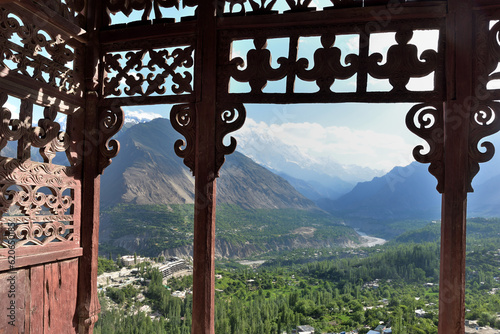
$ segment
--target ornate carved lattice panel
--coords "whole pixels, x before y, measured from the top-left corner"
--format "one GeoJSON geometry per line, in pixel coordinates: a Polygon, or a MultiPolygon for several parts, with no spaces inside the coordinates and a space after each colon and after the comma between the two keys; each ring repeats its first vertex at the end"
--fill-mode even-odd
{"type": "Polygon", "coordinates": [[[153,42],[112,44],[106,47],[104,57],[104,68],[107,76],[104,81],[104,97],[137,97],[174,95],[184,95],[192,93],[193,89],[194,48],[188,39],[182,40],[162,40],[163,45],[158,45],[153,42]],[[187,45],[172,44],[185,42],[187,45]]]}
{"type": "Polygon", "coordinates": [[[0,221],[4,229],[1,245],[6,248],[14,243],[16,248],[36,245],[40,246],[58,242],[77,242],[79,233],[75,225],[75,219],[73,212],[74,191],[79,189],[79,184],[72,176],[71,167],[60,166],[51,164],[35,162],[31,160],[23,160],[0,157],[0,186],[2,195],[0,199],[0,212],[2,216],[0,221]]]}
{"type": "Polygon", "coordinates": [[[62,129],[67,123],[59,123],[71,116],[58,117],[57,110],[53,107],[43,107],[43,115],[36,125],[32,124],[37,113],[31,100],[21,100],[17,107],[6,93],[0,93],[0,116],[2,120],[0,127],[0,231],[0,267],[9,250],[14,246],[17,257],[32,254],[42,254],[46,251],[73,249],[79,247],[80,223],[78,204],[80,197],[81,185],[78,174],[77,153],[70,152],[73,147],[70,134],[62,129]],[[19,112],[19,118],[13,118],[13,107],[19,112]],[[9,150],[14,157],[5,157],[9,150]],[[43,249],[33,250],[34,248],[43,246],[43,249]],[[35,154],[35,149],[39,150],[39,155],[35,154]]]}
{"type": "Polygon", "coordinates": [[[68,43],[69,36],[54,29],[49,25],[41,21],[37,23],[21,19],[22,15],[15,6],[2,5],[0,9],[0,67],[5,74],[18,74],[33,79],[39,84],[45,84],[56,89],[57,91],[80,97],[82,96],[82,74],[78,72],[75,55],[80,49],[68,43]]]}
{"type": "Polygon", "coordinates": [[[226,15],[230,16],[239,15],[259,15],[285,13],[307,12],[319,10],[325,10],[362,7],[381,6],[398,6],[407,1],[381,0],[330,0],[328,4],[326,1],[322,4],[308,0],[219,0],[219,6],[220,15],[226,15]]]}
{"type": "Polygon", "coordinates": [[[299,28],[291,27],[276,29],[232,30],[222,30],[219,34],[218,85],[218,101],[246,102],[257,103],[263,101],[274,103],[357,102],[401,102],[442,101],[444,97],[443,77],[444,55],[443,22],[439,20],[422,20],[411,24],[411,30],[407,24],[392,22],[378,32],[395,32],[394,44],[388,48],[386,57],[378,53],[369,54],[371,38],[364,25],[316,27],[307,26],[299,28]],[[412,45],[412,35],[415,30],[435,30],[438,50],[422,49],[422,45],[412,45]],[[287,39],[287,55],[278,57],[277,64],[272,65],[272,55],[277,51],[266,47],[267,42],[278,38],[287,39]],[[377,79],[388,79],[393,88],[387,91],[371,90],[367,88],[367,80],[370,76],[377,79]],[[302,48],[311,48],[305,43],[300,43],[301,39],[314,37],[321,41],[309,59],[298,56],[302,48]],[[434,75],[433,83],[424,89],[413,90],[408,87],[409,80],[429,76],[434,75]],[[266,84],[286,78],[286,91],[274,93],[265,92],[266,84]],[[236,41],[240,44],[245,43],[254,45],[246,54],[231,56],[235,51],[232,46],[236,41]],[[297,88],[301,81],[315,82],[317,91],[304,93],[297,88]],[[231,89],[230,81],[246,83],[251,87],[249,93],[231,89]],[[337,88],[334,84],[347,79],[356,86],[350,91],[337,88]],[[339,40],[344,41],[346,36],[350,37],[349,46],[339,40]]]}
{"type": "Polygon", "coordinates": [[[181,0],[104,0],[107,14],[106,18],[105,25],[124,24],[122,23],[141,21],[146,22],[153,18],[157,21],[166,22],[174,22],[184,18],[191,18],[194,14],[195,9],[198,4],[198,0],[183,0],[181,5],[181,0]]]}
{"type": "Polygon", "coordinates": [[[86,23],[84,9],[85,11],[87,0],[63,0],[65,1],[57,0],[44,0],[44,5],[49,8],[62,17],[71,22],[81,27],[85,27],[86,23]]]}

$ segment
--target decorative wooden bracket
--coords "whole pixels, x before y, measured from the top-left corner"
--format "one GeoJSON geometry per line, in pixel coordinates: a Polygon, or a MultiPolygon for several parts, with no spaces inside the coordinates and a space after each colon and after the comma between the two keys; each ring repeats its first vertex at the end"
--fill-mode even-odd
{"type": "Polygon", "coordinates": [[[489,161],[494,156],[495,150],[494,146],[491,142],[485,141],[479,144],[482,139],[495,133],[500,130],[500,102],[490,101],[477,105],[471,112],[469,134],[469,170],[468,175],[469,179],[468,186],[468,192],[473,192],[472,181],[475,176],[479,171],[479,163],[483,163],[489,161]],[[484,151],[479,150],[479,146],[484,147],[484,151]]]}
{"type": "Polygon", "coordinates": [[[195,153],[196,119],[195,105],[192,103],[184,104],[174,105],[171,110],[170,117],[170,121],[174,129],[185,137],[185,141],[180,139],[175,142],[174,147],[175,153],[180,157],[184,159],[184,164],[189,167],[194,176],[195,164],[195,153]]]}
{"type": "Polygon", "coordinates": [[[120,146],[118,141],[110,138],[116,135],[123,125],[124,121],[124,113],[121,107],[100,108],[99,123],[99,138],[98,142],[99,156],[99,174],[101,174],[106,167],[110,165],[112,159],[118,154],[120,146]]]}
{"type": "Polygon", "coordinates": [[[436,177],[438,183],[436,189],[442,194],[444,190],[444,133],[443,110],[440,104],[418,104],[411,108],[406,117],[406,125],[409,130],[426,141],[429,146],[429,152],[423,153],[424,148],[421,144],[414,148],[413,153],[415,160],[421,163],[430,163],[429,172],[436,177]]]}
{"type": "MultiPolygon", "coordinates": [[[[216,114],[216,121],[215,144],[216,151],[215,164],[215,176],[219,177],[219,171],[225,160],[225,156],[234,152],[237,144],[235,137],[230,137],[230,141],[229,145],[224,144],[224,137],[230,133],[239,129],[243,126],[246,116],[246,110],[240,102],[235,104],[218,106],[216,114]]],[[[194,176],[195,156],[196,124],[196,113],[194,104],[190,103],[188,104],[182,104],[173,106],[170,114],[170,120],[174,129],[185,137],[185,141],[180,139],[175,142],[174,147],[175,153],[180,157],[184,159],[184,164],[192,170],[194,176]]]]}
{"type": "Polygon", "coordinates": [[[225,161],[225,155],[231,154],[235,151],[237,143],[235,137],[230,137],[230,145],[224,145],[224,138],[226,135],[239,129],[243,126],[246,118],[246,109],[242,103],[234,103],[227,105],[219,105],[217,109],[216,130],[216,176],[218,178],[220,169],[225,161]]]}

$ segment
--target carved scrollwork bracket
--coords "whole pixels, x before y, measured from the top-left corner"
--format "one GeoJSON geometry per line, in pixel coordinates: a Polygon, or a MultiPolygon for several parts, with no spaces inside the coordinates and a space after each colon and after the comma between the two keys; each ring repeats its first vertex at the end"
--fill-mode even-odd
{"type": "Polygon", "coordinates": [[[219,171],[225,161],[225,155],[231,154],[235,151],[237,143],[235,137],[230,137],[230,141],[229,145],[224,144],[224,137],[230,133],[240,129],[244,124],[246,117],[246,109],[242,103],[233,103],[235,104],[223,105],[219,105],[217,109],[216,130],[216,176],[219,177],[219,171]]]}
{"type": "MultiPolygon", "coordinates": [[[[234,131],[238,130],[244,123],[246,116],[246,111],[242,103],[218,106],[216,113],[215,150],[215,176],[219,177],[219,171],[225,160],[225,156],[234,152],[236,148],[236,139],[230,136],[230,142],[226,145],[224,141],[225,136],[234,131]]],[[[196,108],[193,103],[173,105],[170,115],[170,120],[174,129],[185,137],[185,141],[180,139],[175,142],[174,147],[175,153],[180,157],[184,159],[184,164],[192,170],[194,176],[196,153],[195,147],[196,137],[196,108]]]]}
{"type": "Polygon", "coordinates": [[[418,104],[411,108],[406,117],[406,125],[409,130],[427,142],[429,146],[429,151],[423,154],[424,146],[419,145],[414,148],[413,153],[415,160],[421,163],[430,163],[429,172],[436,177],[438,183],[436,189],[442,194],[444,190],[444,130],[443,132],[444,121],[443,110],[440,104],[418,104]]]}
{"type": "Polygon", "coordinates": [[[495,133],[500,130],[500,102],[490,101],[476,105],[472,110],[471,113],[469,133],[469,175],[468,192],[474,192],[471,184],[473,179],[480,169],[479,164],[489,161],[494,156],[495,150],[494,145],[490,142],[486,141],[479,144],[482,139],[495,133]],[[478,147],[481,147],[485,150],[482,150],[478,147]]]}
{"type": "Polygon", "coordinates": [[[118,141],[110,138],[116,135],[123,125],[124,121],[124,111],[119,107],[101,108],[99,120],[99,148],[98,146],[99,154],[99,173],[101,174],[106,167],[110,165],[112,159],[118,154],[120,146],[118,141]]]}
{"type": "Polygon", "coordinates": [[[174,105],[171,110],[170,117],[170,121],[174,129],[185,137],[185,141],[180,139],[175,142],[174,147],[175,153],[180,157],[184,159],[184,163],[194,174],[195,166],[195,147],[196,125],[196,118],[195,105],[191,103],[187,104],[174,105]]]}

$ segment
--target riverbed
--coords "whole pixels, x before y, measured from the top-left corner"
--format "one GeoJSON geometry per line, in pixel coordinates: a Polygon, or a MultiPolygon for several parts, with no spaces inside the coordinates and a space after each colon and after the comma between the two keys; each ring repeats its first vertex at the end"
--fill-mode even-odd
{"type": "Polygon", "coordinates": [[[361,238],[361,244],[355,246],[355,248],[362,247],[371,247],[384,244],[388,241],[382,238],[379,238],[367,235],[366,233],[359,231],[359,229],[355,229],[355,230],[361,238]]]}

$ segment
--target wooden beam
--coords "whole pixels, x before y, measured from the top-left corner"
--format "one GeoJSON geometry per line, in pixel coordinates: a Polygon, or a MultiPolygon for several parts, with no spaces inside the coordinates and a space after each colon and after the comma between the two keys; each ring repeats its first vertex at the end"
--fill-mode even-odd
{"type": "Polygon", "coordinates": [[[466,216],[468,172],[468,142],[470,111],[470,100],[473,90],[473,20],[472,1],[454,0],[449,0],[448,4],[449,8],[447,23],[446,43],[447,47],[446,71],[447,81],[447,100],[444,105],[445,115],[445,140],[444,144],[445,160],[445,169],[444,190],[442,202],[441,250],[439,309],[439,318],[438,333],[443,334],[460,334],[465,332],[465,263],[466,241],[466,216]]]}
{"type": "Polygon", "coordinates": [[[418,20],[425,19],[437,19],[446,17],[446,9],[447,5],[446,1],[427,1],[429,2],[408,3],[402,4],[391,9],[386,6],[376,6],[317,11],[317,12],[288,13],[276,15],[259,15],[237,16],[229,16],[223,17],[218,20],[218,29],[237,29],[241,30],[254,29],[260,29],[282,27],[307,27],[325,25],[335,25],[358,24],[375,23],[380,22],[385,26],[386,23],[395,21],[416,20],[411,23],[418,23],[418,20]]]}
{"type": "Polygon", "coordinates": [[[192,334],[214,334],[214,295],[215,281],[214,258],[215,246],[216,169],[215,148],[216,124],[215,120],[216,108],[216,54],[217,50],[216,35],[215,9],[212,1],[201,1],[198,8],[198,22],[197,31],[198,35],[195,68],[195,91],[197,95],[196,110],[195,197],[194,236],[193,255],[194,259],[193,282],[193,299],[192,334]]]}

